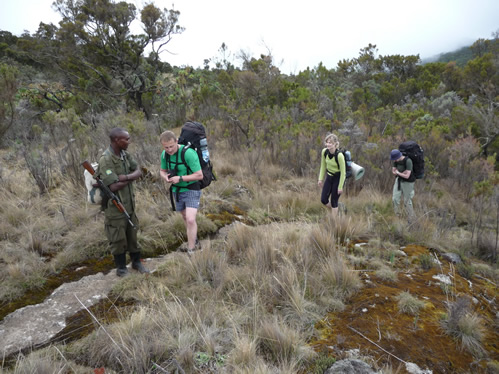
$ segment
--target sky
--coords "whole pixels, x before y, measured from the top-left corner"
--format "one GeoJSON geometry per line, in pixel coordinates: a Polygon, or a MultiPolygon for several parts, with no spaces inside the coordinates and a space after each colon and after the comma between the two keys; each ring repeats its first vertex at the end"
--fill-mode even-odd
{"type": "MultiPolygon", "coordinates": [[[[236,66],[241,66],[240,51],[258,59],[261,54],[272,55],[276,66],[285,74],[296,74],[308,68],[315,68],[320,62],[329,69],[336,68],[339,61],[358,57],[360,50],[371,43],[377,46],[378,55],[419,55],[423,60],[470,45],[479,38],[490,39],[493,32],[499,31],[499,0],[310,0],[304,1],[288,0],[148,0],[160,8],[174,9],[180,11],[179,25],[186,28],[182,34],[174,36],[161,56],[162,60],[176,66],[203,67],[205,59],[220,59],[220,47],[224,42],[230,53],[229,60],[236,66]]],[[[0,0],[0,29],[20,36],[26,29],[30,34],[36,31],[40,22],[58,24],[60,18],[51,7],[53,0],[0,0]]],[[[126,0],[141,9],[147,1],[141,0],[126,0]]],[[[140,25],[137,21],[134,29],[140,32],[140,25]]]]}

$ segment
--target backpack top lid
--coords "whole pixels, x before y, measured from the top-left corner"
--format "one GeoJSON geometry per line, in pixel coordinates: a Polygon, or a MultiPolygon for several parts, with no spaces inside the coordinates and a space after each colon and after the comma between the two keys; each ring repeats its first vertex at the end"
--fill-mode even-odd
{"type": "Polygon", "coordinates": [[[206,132],[205,128],[201,123],[192,121],[188,121],[182,126],[181,133],[177,143],[187,145],[188,143],[195,144],[199,147],[199,142],[201,138],[206,138],[206,132]]]}
{"type": "Polygon", "coordinates": [[[407,151],[413,150],[417,150],[421,149],[421,151],[422,151],[421,147],[414,141],[410,140],[404,142],[399,145],[399,150],[403,153],[407,151]]]}

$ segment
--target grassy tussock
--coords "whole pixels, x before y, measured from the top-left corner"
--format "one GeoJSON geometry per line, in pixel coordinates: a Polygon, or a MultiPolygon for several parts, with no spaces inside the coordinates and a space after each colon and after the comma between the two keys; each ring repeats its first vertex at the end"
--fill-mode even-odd
{"type": "Polygon", "coordinates": [[[405,313],[411,315],[417,316],[419,313],[419,311],[425,307],[425,303],[423,301],[419,300],[408,292],[405,291],[400,293],[400,294],[396,296],[397,304],[398,308],[401,313],[405,313]]]}
{"type": "Polygon", "coordinates": [[[278,319],[274,319],[269,321],[264,321],[258,331],[259,349],[267,361],[276,364],[286,363],[289,368],[297,369],[303,360],[307,360],[315,356],[315,353],[300,336],[297,332],[290,328],[284,323],[278,319]]]}
{"type": "Polygon", "coordinates": [[[333,231],[328,229],[326,225],[322,225],[316,228],[312,228],[309,235],[310,245],[314,254],[316,259],[323,260],[331,256],[335,256],[339,250],[339,245],[333,232],[333,231]]]}
{"type": "Polygon", "coordinates": [[[0,248],[0,300],[6,302],[14,300],[23,295],[26,290],[39,288],[44,286],[46,276],[49,272],[49,267],[41,258],[38,253],[22,248],[20,248],[11,243],[3,242],[0,248]]]}
{"type": "Polygon", "coordinates": [[[398,272],[393,269],[387,266],[383,265],[377,270],[376,269],[375,275],[383,281],[396,282],[398,278],[398,272]]]}
{"type": "Polygon", "coordinates": [[[485,263],[476,262],[472,264],[474,268],[476,273],[482,276],[496,281],[499,280],[499,269],[495,269],[491,266],[490,265],[485,263]]]}
{"type": "Polygon", "coordinates": [[[484,354],[484,350],[482,344],[485,334],[484,323],[482,319],[475,313],[471,311],[471,303],[469,299],[464,297],[460,297],[454,302],[449,302],[447,309],[447,314],[441,322],[444,331],[455,339],[463,350],[465,350],[471,353],[476,357],[480,357],[484,354]]]}
{"type": "Polygon", "coordinates": [[[230,277],[228,270],[228,265],[224,257],[219,255],[220,254],[212,250],[208,243],[203,249],[203,251],[198,253],[194,256],[191,256],[190,261],[186,263],[186,269],[192,280],[199,284],[203,284],[211,288],[217,294],[224,290],[230,277]]]}
{"type": "Polygon", "coordinates": [[[241,373],[245,372],[249,373],[253,372],[252,369],[254,370],[265,362],[257,355],[258,342],[256,340],[243,335],[244,336],[236,336],[233,349],[229,352],[228,356],[227,367],[237,371],[241,373]]]}
{"type": "Polygon", "coordinates": [[[17,359],[15,365],[10,372],[14,374],[46,374],[61,373],[88,374],[90,368],[79,365],[75,361],[69,360],[56,346],[50,346],[50,347],[42,349],[26,355],[20,354],[17,359]]]}
{"type": "Polygon", "coordinates": [[[329,290],[329,294],[334,298],[344,300],[356,292],[361,286],[361,281],[357,273],[352,271],[340,255],[335,257],[329,257],[321,266],[322,276],[321,274],[321,279],[324,284],[324,291],[329,290]]]}
{"type": "Polygon", "coordinates": [[[241,224],[237,224],[229,233],[227,239],[226,252],[227,258],[230,263],[236,263],[240,261],[246,251],[247,248],[255,243],[256,243],[258,229],[256,228],[241,224]]]}

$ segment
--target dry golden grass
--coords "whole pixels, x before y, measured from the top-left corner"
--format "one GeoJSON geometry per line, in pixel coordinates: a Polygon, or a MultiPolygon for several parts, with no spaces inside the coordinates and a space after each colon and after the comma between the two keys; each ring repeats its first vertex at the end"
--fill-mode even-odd
{"type": "Polygon", "coordinates": [[[243,335],[244,336],[236,336],[233,349],[229,353],[228,358],[227,365],[233,369],[245,370],[249,373],[251,369],[255,369],[255,367],[264,363],[262,359],[257,355],[258,342],[254,338],[252,339],[247,336],[243,335]]]}
{"type": "Polygon", "coordinates": [[[328,292],[333,298],[344,300],[356,292],[361,286],[361,282],[357,272],[353,272],[341,256],[328,257],[325,262],[321,266],[321,279],[324,286],[324,292],[328,292]]]}
{"type": "Polygon", "coordinates": [[[303,361],[309,360],[315,356],[315,352],[309,347],[300,335],[294,330],[289,328],[287,324],[277,318],[273,318],[262,322],[258,330],[258,345],[260,350],[267,361],[277,365],[287,364],[287,367],[297,370],[303,361]]]}
{"type": "Polygon", "coordinates": [[[17,247],[14,243],[2,242],[0,246],[0,300],[3,302],[13,301],[23,295],[23,293],[30,289],[35,289],[43,287],[47,276],[50,270],[49,266],[43,261],[39,254],[30,250],[17,247]]]}
{"type": "MultiPolygon", "coordinates": [[[[462,248],[470,242],[466,231],[448,228],[449,215],[465,215],[464,207],[445,195],[439,200],[433,200],[427,193],[416,191],[417,221],[411,225],[393,215],[390,196],[371,189],[367,182],[357,194],[343,195],[340,200],[348,210],[334,220],[329,209],[322,206],[315,176],[296,177],[281,167],[266,164],[258,167],[256,175],[248,172],[251,160],[241,152],[227,152],[221,144],[213,160],[219,179],[203,192],[202,207],[198,216],[199,233],[204,239],[224,224],[217,216],[227,212],[243,221],[257,226],[238,223],[230,227],[226,238],[208,241],[203,250],[192,254],[170,253],[154,275],[148,277],[132,276],[117,283],[113,290],[113,295],[135,300],[137,307],[131,314],[123,313],[119,322],[100,327],[89,336],[60,349],[65,359],[52,355],[28,357],[30,362],[40,361],[41,369],[47,362],[58,368],[76,360],[90,367],[106,366],[106,371],[151,373],[155,365],[172,372],[179,367],[189,373],[216,368],[220,373],[294,373],[305,370],[316,355],[305,342],[317,332],[313,326],[329,311],[341,311],[361,286],[359,275],[352,267],[374,270],[379,278],[397,283],[397,273],[389,264],[397,260],[399,245],[412,241],[438,248],[462,248]],[[359,239],[369,242],[367,246],[355,247],[350,244],[359,239]],[[448,212],[439,216],[427,211],[448,212]]],[[[38,197],[36,186],[28,183],[20,190],[12,191],[13,179],[0,184],[0,198],[9,203],[0,206],[0,246],[2,278],[1,300],[19,297],[25,290],[23,284],[33,287],[51,271],[56,271],[87,258],[108,255],[103,229],[103,218],[97,207],[86,204],[84,189],[63,182],[46,196],[38,197]],[[50,250],[54,257],[47,265],[41,259],[41,254],[50,250]]],[[[139,241],[146,254],[169,252],[185,239],[185,228],[180,215],[172,213],[166,188],[145,180],[138,188],[139,241]]],[[[457,324],[463,347],[478,353],[481,336],[472,332],[480,331],[480,321],[471,317],[457,324]]],[[[399,308],[406,313],[416,313],[412,302],[399,300],[399,308]]],[[[482,266],[479,272],[484,276],[498,273],[482,266]]]]}
{"type": "MultiPolygon", "coordinates": [[[[275,224],[254,228],[236,224],[229,233],[226,243],[220,242],[216,248],[209,244],[200,252],[195,252],[190,256],[179,253],[172,254],[158,270],[158,278],[140,281],[135,279],[124,280],[114,292],[124,297],[133,297],[143,305],[138,311],[118,324],[114,324],[75,344],[75,351],[80,353],[87,350],[88,364],[104,363],[116,370],[134,370],[140,372],[153,364],[146,357],[154,356],[161,365],[167,364],[168,357],[174,357],[181,367],[187,371],[227,359],[226,372],[263,372],[268,368],[282,372],[295,372],[315,356],[305,342],[313,329],[313,325],[331,306],[330,285],[326,284],[319,264],[303,257],[315,256],[310,250],[310,238],[306,235],[301,236],[296,233],[308,231],[303,224],[275,224]],[[321,292],[329,296],[317,301],[309,287],[323,284],[321,292]],[[230,262],[227,250],[232,243],[236,248],[240,261],[230,262]],[[171,353],[167,356],[160,354],[161,350],[171,353]],[[161,337],[160,349],[155,346],[161,337]]],[[[355,291],[359,285],[344,265],[334,284],[343,298],[355,291]]],[[[326,256],[341,262],[341,253],[326,256]]]]}
{"type": "Polygon", "coordinates": [[[14,374],[48,374],[70,372],[76,374],[89,374],[89,368],[79,365],[73,361],[68,360],[58,348],[53,346],[34,352],[28,355],[24,355],[20,354],[14,367],[11,372],[14,374]]]}

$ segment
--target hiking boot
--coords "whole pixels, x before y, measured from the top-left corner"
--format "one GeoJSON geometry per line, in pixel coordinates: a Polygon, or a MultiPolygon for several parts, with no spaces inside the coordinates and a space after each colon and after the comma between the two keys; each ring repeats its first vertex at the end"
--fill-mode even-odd
{"type": "Polygon", "coordinates": [[[113,256],[116,267],[116,275],[119,277],[123,277],[127,275],[128,275],[128,270],[126,266],[126,255],[124,252],[123,254],[115,255],[113,256]]]}
{"type": "Polygon", "coordinates": [[[128,275],[129,273],[128,274],[128,270],[125,266],[125,268],[117,268],[116,271],[116,275],[119,277],[124,277],[128,275]]]}
{"type": "Polygon", "coordinates": [[[201,251],[202,249],[202,247],[200,242],[196,237],[196,240],[194,250],[198,250],[201,251]]]}
{"type": "Polygon", "coordinates": [[[151,272],[144,266],[143,265],[140,259],[140,252],[136,252],[134,253],[130,253],[130,256],[132,260],[132,268],[142,274],[147,274],[151,272]]]}

